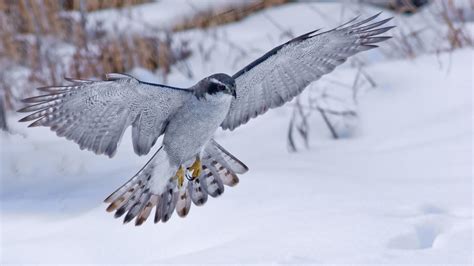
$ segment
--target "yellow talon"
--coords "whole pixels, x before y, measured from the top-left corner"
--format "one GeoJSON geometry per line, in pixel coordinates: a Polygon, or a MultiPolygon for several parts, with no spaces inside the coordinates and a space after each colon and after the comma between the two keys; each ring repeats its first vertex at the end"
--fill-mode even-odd
{"type": "Polygon", "coordinates": [[[192,165],[187,169],[192,172],[192,178],[193,180],[201,175],[202,170],[202,166],[201,161],[199,157],[196,157],[196,159],[192,165]]]}
{"type": "Polygon", "coordinates": [[[177,178],[178,188],[181,188],[183,186],[184,180],[185,172],[182,166],[180,166],[175,175],[175,178],[177,178]]]}

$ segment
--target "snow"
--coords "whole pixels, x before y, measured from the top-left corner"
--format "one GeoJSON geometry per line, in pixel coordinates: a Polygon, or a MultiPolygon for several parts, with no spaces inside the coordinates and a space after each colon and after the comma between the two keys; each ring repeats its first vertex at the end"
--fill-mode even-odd
{"type": "Polygon", "coordinates": [[[122,31],[135,32],[142,31],[144,27],[156,28],[160,29],[169,30],[172,26],[200,13],[224,10],[238,5],[255,3],[255,0],[230,0],[222,1],[204,0],[196,1],[174,0],[161,0],[159,1],[154,1],[140,5],[132,6],[120,10],[114,9],[103,10],[92,12],[88,17],[88,27],[94,27],[99,24],[109,32],[124,32],[122,31]]]}
{"type": "MultiPolygon", "coordinates": [[[[25,125],[14,122],[20,117],[10,117],[13,135],[0,135],[1,186],[0,193],[0,264],[44,263],[49,264],[84,263],[121,264],[177,263],[342,264],[459,264],[472,265],[473,247],[472,240],[472,164],[472,131],[473,49],[462,49],[450,53],[428,54],[412,59],[391,60],[382,58],[379,51],[372,51],[360,57],[370,63],[365,69],[374,79],[378,88],[364,92],[359,101],[359,125],[353,138],[334,141],[317,115],[311,116],[310,147],[290,154],[285,144],[289,117],[292,110],[288,105],[272,111],[231,132],[221,131],[216,134],[216,140],[249,166],[250,171],[240,177],[241,182],[234,188],[227,188],[219,199],[211,199],[202,207],[193,206],[187,219],[179,219],[175,213],[169,223],[156,225],[148,222],[140,227],[124,225],[106,212],[102,200],[116,188],[127,180],[146,162],[148,158],[135,156],[130,141],[130,132],[126,132],[116,157],[110,159],[79,150],[76,145],[43,128],[26,129],[25,125]]],[[[307,8],[308,3],[292,3],[259,13],[244,20],[204,32],[192,31],[182,33],[181,39],[192,37],[214,52],[209,58],[196,54],[188,61],[194,75],[188,79],[175,68],[167,81],[171,84],[188,86],[203,76],[217,71],[234,72],[258,55],[287,38],[265,17],[284,18],[288,28],[296,35],[320,26],[335,26],[339,21],[327,21],[307,8]],[[228,43],[237,43],[242,47],[248,47],[244,57],[238,50],[229,47],[228,43]],[[221,37],[213,47],[213,35],[221,37]],[[299,19],[289,20],[296,12],[299,19]]],[[[346,64],[327,77],[351,85],[357,71],[346,64]]],[[[340,12],[340,4],[322,3],[323,11],[340,12]]],[[[134,74],[149,79],[155,79],[147,70],[135,69],[134,74]]]]}

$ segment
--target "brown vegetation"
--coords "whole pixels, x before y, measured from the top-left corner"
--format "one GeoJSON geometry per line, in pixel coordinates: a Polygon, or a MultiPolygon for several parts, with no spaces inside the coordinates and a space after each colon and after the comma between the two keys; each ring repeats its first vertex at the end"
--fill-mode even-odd
{"type": "Polygon", "coordinates": [[[173,28],[174,31],[181,31],[194,28],[208,28],[213,26],[225,24],[241,20],[243,18],[251,14],[259,11],[263,9],[279,5],[289,2],[291,0],[259,0],[261,1],[252,2],[248,4],[244,5],[239,5],[234,7],[230,6],[222,10],[211,10],[204,12],[198,14],[175,25],[173,28]]]}
{"type": "Polygon", "coordinates": [[[65,1],[47,0],[42,1],[32,0],[24,0],[14,1],[0,0],[0,69],[3,73],[5,69],[18,66],[25,67],[31,70],[30,75],[26,78],[30,81],[31,87],[25,88],[7,81],[0,74],[0,88],[4,90],[8,108],[14,105],[20,95],[22,97],[32,92],[34,87],[61,82],[63,76],[72,76],[78,78],[86,78],[95,77],[111,72],[126,72],[136,67],[141,67],[154,71],[159,70],[165,75],[169,72],[172,64],[189,56],[190,52],[186,47],[186,43],[177,44],[180,48],[174,49],[175,44],[170,36],[158,37],[158,33],[151,36],[146,36],[122,33],[115,36],[108,36],[98,27],[93,29],[87,28],[87,12],[103,8],[120,7],[147,2],[143,0],[88,1],[70,0],[65,1]]]}

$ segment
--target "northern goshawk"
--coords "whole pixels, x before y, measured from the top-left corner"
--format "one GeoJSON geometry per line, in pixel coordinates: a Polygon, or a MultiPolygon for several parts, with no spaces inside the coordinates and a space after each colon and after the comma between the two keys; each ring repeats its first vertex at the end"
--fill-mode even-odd
{"type": "Polygon", "coordinates": [[[67,79],[72,85],[38,88],[50,94],[24,99],[30,105],[18,111],[23,112],[34,112],[19,121],[34,121],[30,126],[48,126],[57,134],[77,143],[81,148],[112,157],[115,153],[124,131],[131,125],[134,151],[139,155],[147,154],[160,136],[164,135],[161,147],[137,174],[104,200],[109,204],[107,211],[114,212],[117,218],[125,214],[124,223],[135,219],[135,225],[141,225],[155,208],[154,222],[166,222],[175,210],[181,218],[187,215],[192,204],[203,205],[209,196],[216,197],[224,193],[224,185],[233,186],[239,182],[237,175],[248,171],[247,167],[212,138],[218,127],[232,130],[272,108],[279,107],[299,94],[312,82],[327,74],[354,54],[378,47],[374,44],[390,38],[379,35],[394,27],[379,27],[391,19],[374,22],[377,15],[361,21],[356,18],[334,29],[320,33],[315,30],[295,38],[273,49],[232,76],[224,74],[215,74],[205,78],[190,88],[180,88],[144,82],[123,74],[108,74],[104,80],[99,81],[67,79]]]}

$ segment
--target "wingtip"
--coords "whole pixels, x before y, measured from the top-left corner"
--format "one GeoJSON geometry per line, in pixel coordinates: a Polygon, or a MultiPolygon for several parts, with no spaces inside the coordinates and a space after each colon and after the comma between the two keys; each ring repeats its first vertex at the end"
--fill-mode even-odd
{"type": "Polygon", "coordinates": [[[28,128],[38,127],[42,125],[40,121],[38,121],[40,120],[36,121],[32,123],[29,125],[28,124],[28,128]]]}
{"type": "Polygon", "coordinates": [[[384,24],[394,19],[394,17],[390,17],[385,19],[384,19],[380,21],[383,25],[384,24]]]}
{"type": "Polygon", "coordinates": [[[360,46],[363,48],[362,51],[366,51],[374,49],[380,47],[377,45],[368,44],[360,46]]]}
{"type": "Polygon", "coordinates": [[[28,97],[30,98],[25,98],[20,100],[20,102],[25,103],[32,103],[36,102],[33,100],[37,97],[28,97]]]}
{"type": "Polygon", "coordinates": [[[364,40],[365,41],[361,44],[372,44],[381,42],[386,41],[392,38],[392,36],[373,36],[375,37],[370,37],[364,40]]]}
{"type": "Polygon", "coordinates": [[[372,16],[367,19],[368,21],[373,20],[380,16],[383,12],[384,11],[380,11],[376,13],[372,16]]]}
{"type": "Polygon", "coordinates": [[[29,112],[25,110],[28,110],[26,108],[28,107],[24,107],[22,108],[17,110],[16,112],[23,113],[29,112]]]}
{"type": "Polygon", "coordinates": [[[29,116],[25,116],[27,117],[24,117],[17,121],[20,122],[27,122],[32,120],[28,119],[29,116]]]}
{"type": "Polygon", "coordinates": [[[311,38],[317,35],[317,33],[323,28],[319,28],[317,29],[316,29],[312,31],[306,33],[298,37],[293,39],[294,40],[289,40],[291,41],[300,39],[304,39],[305,37],[307,38],[311,38]]]}

